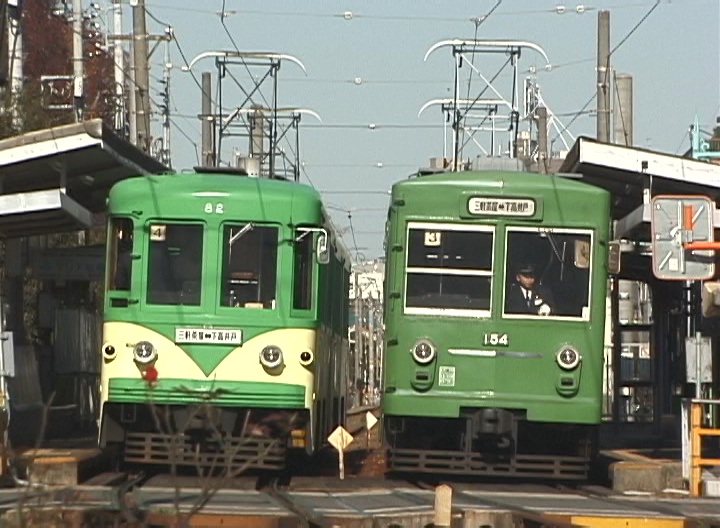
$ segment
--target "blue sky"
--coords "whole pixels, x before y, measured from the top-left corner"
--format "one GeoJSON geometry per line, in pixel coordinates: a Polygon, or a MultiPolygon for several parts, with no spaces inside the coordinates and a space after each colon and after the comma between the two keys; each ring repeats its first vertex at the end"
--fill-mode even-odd
{"type": "MultiPolygon", "coordinates": [[[[437,41],[456,38],[474,39],[477,25],[471,20],[491,11],[497,0],[453,1],[384,0],[310,1],[225,0],[226,26],[241,51],[270,51],[294,55],[305,64],[307,75],[291,63],[281,66],[278,79],[279,105],[309,108],[321,115],[322,124],[308,117],[301,122],[301,156],[305,170],[302,180],[321,191],[350,250],[357,246],[360,260],[381,256],[387,192],[391,185],[443,153],[443,116],[438,108],[430,108],[418,118],[418,111],[428,100],[452,96],[453,60],[450,48],[439,49],[423,62],[426,51],[437,41]]],[[[682,153],[688,146],[687,129],[697,114],[703,129],[711,130],[720,111],[719,53],[720,3],[716,0],[663,0],[611,57],[613,69],[634,76],[634,144],[668,153],[682,153]]],[[[478,39],[513,39],[533,42],[545,49],[553,68],[535,76],[545,102],[567,125],[596,91],[597,10],[610,10],[611,48],[617,46],[655,5],[655,0],[599,1],[584,4],[537,0],[504,0],[477,29],[478,39]]],[[[223,0],[145,0],[148,11],[158,19],[173,26],[180,47],[189,61],[203,51],[235,49],[220,20],[223,0]]],[[[197,165],[196,151],[200,141],[200,91],[190,75],[180,70],[183,62],[177,46],[171,47],[172,74],[172,154],[175,169],[197,165]]],[[[568,129],[575,135],[595,135],[595,115],[581,114],[568,129]]],[[[496,74],[503,57],[484,55],[472,61],[486,78],[496,74]]],[[[530,68],[544,65],[538,54],[524,51],[519,64],[520,78],[526,77],[530,68]]],[[[506,97],[510,97],[511,70],[503,69],[494,84],[506,97]]],[[[151,79],[162,76],[162,48],[153,54],[151,79]]],[[[216,72],[212,60],[205,60],[194,69],[199,80],[202,70],[216,72]]],[[[163,26],[148,17],[148,32],[159,34],[163,26]]],[[[476,75],[469,94],[474,97],[482,87],[476,75]]],[[[132,21],[127,7],[123,28],[128,32],[132,21]]],[[[158,101],[158,82],[151,80],[154,100],[158,101]]],[[[241,95],[228,89],[225,102],[241,95]]],[[[157,119],[152,126],[155,136],[161,135],[157,119]]],[[[460,90],[467,96],[467,83],[460,90]]]]}

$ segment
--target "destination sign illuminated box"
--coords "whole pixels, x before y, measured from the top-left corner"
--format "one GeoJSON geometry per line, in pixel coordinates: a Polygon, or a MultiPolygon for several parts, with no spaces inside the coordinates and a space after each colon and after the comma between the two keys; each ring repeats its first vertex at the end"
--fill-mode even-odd
{"type": "Polygon", "coordinates": [[[473,196],[468,199],[468,213],[472,215],[495,216],[532,217],[535,213],[535,201],[530,199],[473,196]]]}

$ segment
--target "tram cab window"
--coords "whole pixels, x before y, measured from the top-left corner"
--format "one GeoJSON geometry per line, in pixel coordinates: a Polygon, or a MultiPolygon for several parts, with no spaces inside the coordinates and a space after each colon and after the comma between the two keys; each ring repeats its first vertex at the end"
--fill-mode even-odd
{"type": "Polygon", "coordinates": [[[293,308],[296,309],[306,310],[310,309],[312,304],[313,256],[314,239],[315,235],[313,231],[306,229],[297,229],[294,241],[294,256],[293,279],[293,308]]]}
{"type": "Polygon", "coordinates": [[[126,291],[130,290],[132,277],[133,228],[133,221],[128,218],[116,217],[111,219],[110,228],[109,252],[108,259],[109,264],[108,273],[108,289],[113,290],[126,291]]]}
{"type": "Polygon", "coordinates": [[[489,226],[472,226],[457,224],[439,224],[411,223],[408,228],[405,303],[405,313],[439,313],[450,316],[476,316],[484,312],[489,313],[490,308],[493,259],[493,228],[489,226]]]}
{"type": "Polygon", "coordinates": [[[540,316],[589,319],[590,288],[592,257],[592,233],[588,230],[537,228],[513,228],[507,227],[504,314],[534,317],[540,316]]]}
{"type": "Polygon", "coordinates": [[[198,306],[201,301],[201,289],[203,246],[203,226],[199,225],[166,223],[149,225],[148,281],[147,304],[198,306]]]}
{"type": "Polygon", "coordinates": [[[275,227],[257,225],[252,223],[227,225],[223,232],[223,248],[222,287],[221,306],[263,309],[274,309],[276,296],[278,243],[279,230],[275,227]]]}

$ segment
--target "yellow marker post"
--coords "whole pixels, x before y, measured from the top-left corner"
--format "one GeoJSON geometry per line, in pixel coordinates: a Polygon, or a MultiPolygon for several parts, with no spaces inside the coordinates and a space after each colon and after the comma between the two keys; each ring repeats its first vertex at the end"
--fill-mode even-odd
{"type": "Polygon", "coordinates": [[[337,449],[339,458],[339,477],[342,481],[344,478],[344,450],[353,440],[352,435],[345,429],[341,426],[338,426],[329,436],[327,439],[330,444],[337,449]]]}

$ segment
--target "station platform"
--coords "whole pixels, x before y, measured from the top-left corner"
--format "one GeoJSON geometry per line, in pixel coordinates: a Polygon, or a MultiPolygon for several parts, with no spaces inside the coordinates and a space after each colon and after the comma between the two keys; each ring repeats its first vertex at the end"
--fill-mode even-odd
{"type": "Polygon", "coordinates": [[[673,494],[677,495],[687,494],[686,487],[683,479],[681,453],[679,449],[649,449],[645,450],[605,450],[600,452],[597,463],[600,472],[605,472],[605,476],[612,490],[617,493],[627,493],[661,495],[673,494]]]}
{"type": "Polygon", "coordinates": [[[107,471],[112,467],[114,458],[116,453],[110,449],[99,449],[92,446],[96,443],[87,441],[73,446],[63,446],[61,442],[56,442],[52,447],[32,448],[19,450],[15,456],[14,464],[18,477],[32,485],[59,486],[76,486],[98,474],[107,471]],[[84,447],[75,447],[82,444],[84,447]]]}

